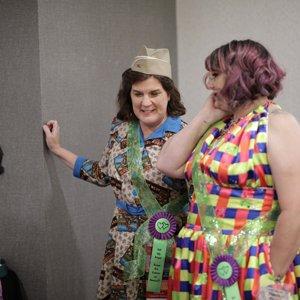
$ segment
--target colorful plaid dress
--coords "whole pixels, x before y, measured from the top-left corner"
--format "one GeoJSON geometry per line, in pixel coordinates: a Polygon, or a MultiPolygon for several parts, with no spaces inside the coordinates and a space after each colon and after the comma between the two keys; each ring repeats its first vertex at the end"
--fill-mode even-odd
{"type": "MultiPolygon", "coordinates": [[[[268,109],[271,102],[260,106],[234,124],[228,118],[218,122],[211,127],[195,149],[186,165],[186,177],[190,191],[190,209],[186,226],[181,229],[178,236],[176,246],[174,250],[172,267],[170,271],[169,286],[169,299],[177,300],[194,299],[222,299],[222,288],[211,278],[211,252],[222,243],[228,245],[234,234],[238,235],[241,231],[251,220],[255,223],[264,215],[276,215],[279,210],[278,198],[274,186],[272,175],[267,156],[268,109]],[[199,200],[195,196],[192,166],[201,167],[201,172],[206,180],[204,185],[207,192],[207,206],[212,206],[211,224],[217,223],[220,228],[218,239],[214,247],[209,248],[210,241],[206,237],[201,218],[199,207],[199,200]],[[193,160],[197,154],[197,159],[193,165],[193,160]]],[[[275,217],[268,231],[258,233],[251,241],[244,252],[237,253],[240,257],[240,273],[238,279],[238,285],[242,299],[256,299],[258,291],[260,286],[266,286],[274,283],[269,257],[269,250],[276,221],[275,217]]],[[[282,282],[291,285],[293,295],[290,299],[300,299],[300,255],[299,250],[294,260],[282,282]]],[[[244,239],[238,239],[232,245],[241,244],[239,249],[243,248],[243,244],[250,237],[241,235],[244,239]]],[[[225,246],[222,250],[230,251],[225,246]]]]}

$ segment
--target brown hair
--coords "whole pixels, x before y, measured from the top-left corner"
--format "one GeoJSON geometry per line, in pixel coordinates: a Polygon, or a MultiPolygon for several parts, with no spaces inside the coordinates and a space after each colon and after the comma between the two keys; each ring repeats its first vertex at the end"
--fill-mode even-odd
{"type": "Polygon", "coordinates": [[[170,100],[168,101],[167,112],[167,116],[180,116],[185,114],[186,110],[181,100],[181,96],[178,90],[174,84],[173,80],[167,77],[158,75],[151,75],[138,72],[127,69],[122,75],[122,80],[118,94],[117,99],[118,107],[117,118],[123,121],[132,121],[137,119],[133,111],[132,102],[130,94],[131,90],[133,84],[137,82],[143,81],[151,77],[157,78],[161,84],[163,88],[170,96],[170,100]]]}

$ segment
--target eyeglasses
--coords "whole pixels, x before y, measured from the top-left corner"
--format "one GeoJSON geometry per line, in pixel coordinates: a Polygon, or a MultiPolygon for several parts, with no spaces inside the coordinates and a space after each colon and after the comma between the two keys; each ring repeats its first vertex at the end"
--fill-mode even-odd
{"type": "Polygon", "coordinates": [[[218,73],[214,72],[208,72],[205,77],[205,83],[206,85],[213,84],[215,82],[216,78],[218,75],[218,73]]]}

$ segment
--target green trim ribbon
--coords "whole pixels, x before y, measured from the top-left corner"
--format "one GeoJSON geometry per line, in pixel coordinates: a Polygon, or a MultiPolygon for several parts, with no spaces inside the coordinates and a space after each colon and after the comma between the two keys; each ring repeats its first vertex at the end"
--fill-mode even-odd
{"type": "MultiPolygon", "coordinates": [[[[162,207],[157,200],[151,191],[144,177],[143,171],[142,156],[140,148],[140,131],[138,122],[130,122],[129,125],[127,139],[127,148],[128,168],[131,175],[132,184],[135,188],[138,194],[141,204],[145,211],[148,218],[136,231],[134,239],[134,247],[133,260],[126,263],[125,269],[124,270],[125,280],[129,280],[141,277],[144,275],[146,267],[146,254],[145,247],[148,243],[153,241],[153,237],[149,231],[148,226],[150,218],[157,213],[162,212],[168,213],[174,216],[183,212],[183,208],[188,199],[186,194],[180,196],[162,207]]],[[[169,239],[165,240],[165,245],[163,250],[161,253],[165,252],[164,258],[160,257],[160,261],[164,262],[166,256],[171,257],[172,249],[174,242],[174,236],[169,239]]],[[[154,290],[159,292],[162,279],[161,278],[154,290]]],[[[149,288],[151,290],[151,283],[149,288]]]]}

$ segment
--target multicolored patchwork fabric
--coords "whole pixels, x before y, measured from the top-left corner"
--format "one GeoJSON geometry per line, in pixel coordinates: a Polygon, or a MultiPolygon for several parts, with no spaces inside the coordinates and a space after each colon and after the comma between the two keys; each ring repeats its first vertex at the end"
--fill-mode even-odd
{"type": "MultiPolygon", "coordinates": [[[[125,282],[123,272],[127,262],[133,260],[133,243],[136,230],[148,219],[140,203],[139,195],[131,183],[131,177],[128,171],[127,156],[127,139],[128,123],[113,119],[109,140],[100,161],[89,160],[83,157],[79,157],[75,163],[74,172],[74,176],[99,186],[104,186],[111,185],[116,199],[116,204],[104,256],[102,269],[98,286],[97,299],[126,299],[131,300],[142,299],[146,299],[146,296],[166,299],[167,296],[166,287],[164,295],[161,293],[146,294],[146,288],[147,274],[142,278],[125,282]]],[[[184,122],[179,118],[175,118],[169,117],[159,128],[146,139],[142,138],[142,131],[140,143],[142,154],[144,176],[149,187],[155,196],[160,205],[163,206],[167,203],[174,200],[181,194],[186,194],[186,184],[184,180],[177,180],[169,178],[158,171],[156,167],[157,159],[161,148],[168,138],[178,131],[184,126],[184,122]]],[[[186,221],[186,214],[181,215],[176,218],[178,222],[178,231],[186,221]]],[[[168,272],[165,276],[164,281],[167,282],[168,278],[168,272]]]]}
{"type": "MultiPolygon", "coordinates": [[[[186,178],[189,186],[190,196],[190,209],[187,223],[178,234],[176,246],[174,250],[172,267],[170,271],[168,299],[178,300],[197,299],[202,300],[211,299],[222,300],[222,291],[220,286],[212,280],[210,272],[210,260],[209,241],[206,239],[192,180],[192,164],[194,157],[199,158],[197,164],[206,178],[205,185],[208,192],[208,199],[206,205],[213,207],[215,219],[220,229],[219,242],[229,245],[234,233],[238,234],[252,220],[257,220],[265,214],[274,213],[279,210],[278,198],[274,186],[271,170],[268,162],[267,149],[268,110],[271,102],[263,106],[259,106],[245,117],[234,123],[228,118],[218,122],[209,129],[198,148],[200,152],[199,157],[194,150],[186,166],[186,178]]],[[[245,254],[241,254],[240,273],[238,283],[242,299],[256,299],[260,287],[275,283],[269,258],[269,251],[275,225],[276,218],[268,231],[253,237],[246,248],[245,254]]],[[[293,291],[292,299],[300,299],[300,253],[299,251],[282,282],[292,285],[293,291]]]]}

